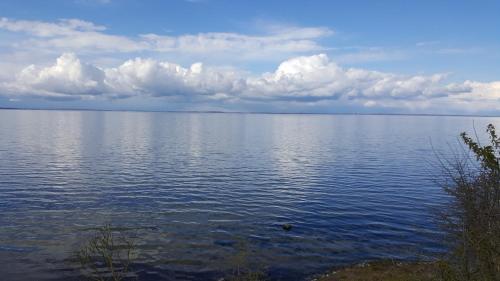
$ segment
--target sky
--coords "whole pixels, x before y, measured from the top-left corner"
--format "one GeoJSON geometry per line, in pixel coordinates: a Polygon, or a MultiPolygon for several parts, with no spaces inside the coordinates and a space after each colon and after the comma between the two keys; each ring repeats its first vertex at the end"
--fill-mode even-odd
{"type": "Polygon", "coordinates": [[[45,108],[182,111],[219,111],[305,113],[375,113],[500,115],[500,1],[390,1],[331,1],[255,0],[251,1],[219,0],[55,0],[41,1],[5,0],[0,2],[0,107],[17,108],[45,108]]]}

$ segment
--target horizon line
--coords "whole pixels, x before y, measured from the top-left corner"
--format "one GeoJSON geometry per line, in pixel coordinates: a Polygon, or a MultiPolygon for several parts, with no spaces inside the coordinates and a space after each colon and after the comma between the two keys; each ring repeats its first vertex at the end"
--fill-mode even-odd
{"type": "Polygon", "coordinates": [[[99,109],[77,108],[46,108],[0,107],[0,110],[15,110],[38,111],[88,111],[121,112],[140,112],[163,113],[191,113],[226,114],[258,114],[281,115],[362,115],[385,116],[431,116],[454,117],[500,117],[500,115],[476,114],[449,114],[427,113],[388,113],[374,112],[370,113],[356,112],[277,112],[255,111],[234,111],[200,110],[156,110],[124,109],[99,109]]]}

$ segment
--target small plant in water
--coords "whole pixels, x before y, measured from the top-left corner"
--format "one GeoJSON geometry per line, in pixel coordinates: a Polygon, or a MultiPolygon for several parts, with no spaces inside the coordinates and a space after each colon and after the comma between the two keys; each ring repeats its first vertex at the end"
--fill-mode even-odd
{"type": "Polygon", "coordinates": [[[118,281],[134,277],[130,270],[130,266],[135,248],[133,241],[117,231],[113,229],[109,224],[98,229],[95,234],[77,253],[77,258],[81,266],[82,274],[91,280],[106,281],[104,280],[118,281]]]}
{"type": "Polygon", "coordinates": [[[250,263],[249,258],[249,252],[248,243],[244,240],[240,239],[236,245],[237,254],[231,257],[229,262],[233,269],[231,273],[221,280],[230,281],[262,281],[267,280],[266,274],[262,270],[256,269],[260,267],[255,264],[250,263]]]}

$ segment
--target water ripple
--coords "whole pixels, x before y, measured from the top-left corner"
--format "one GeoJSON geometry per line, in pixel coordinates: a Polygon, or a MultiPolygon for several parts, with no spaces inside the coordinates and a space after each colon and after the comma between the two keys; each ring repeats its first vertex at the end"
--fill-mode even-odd
{"type": "MultiPolygon", "coordinates": [[[[298,280],[334,266],[376,258],[410,258],[438,253],[440,233],[433,223],[430,209],[443,203],[446,198],[434,182],[427,163],[434,161],[433,149],[445,154],[459,132],[471,128],[473,119],[464,117],[368,116],[223,114],[188,114],[120,112],[34,111],[1,110],[0,115],[0,244],[0,275],[10,280],[24,280],[31,277],[41,281],[78,278],[68,261],[85,238],[96,227],[109,223],[132,231],[138,238],[139,259],[136,268],[145,279],[186,280],[217,279],[223,270],[230,270],[231,260],[244,248],[252,262],[265,265],[274,280],[298,280]],[[292,231],[286,232],[280,227],[285,223],[293,224],[292,231]]],[[[490,122],[500,125],[499,118],[475,118],[476,128],[490,122]]]]}

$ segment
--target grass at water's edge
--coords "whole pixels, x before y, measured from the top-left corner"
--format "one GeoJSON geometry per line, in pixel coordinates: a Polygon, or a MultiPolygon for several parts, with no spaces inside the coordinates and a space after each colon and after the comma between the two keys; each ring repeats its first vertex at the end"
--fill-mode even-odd
{"type": "Polygon", "coordinates": [[[387,281],[427,281],[442,280],[442,270],[438,262],[402,262],[390,260],[380,260],[371,262],[363,263],[352,266],[335,269],[319,277],[312,279],[314,281],[387,281]]]}

